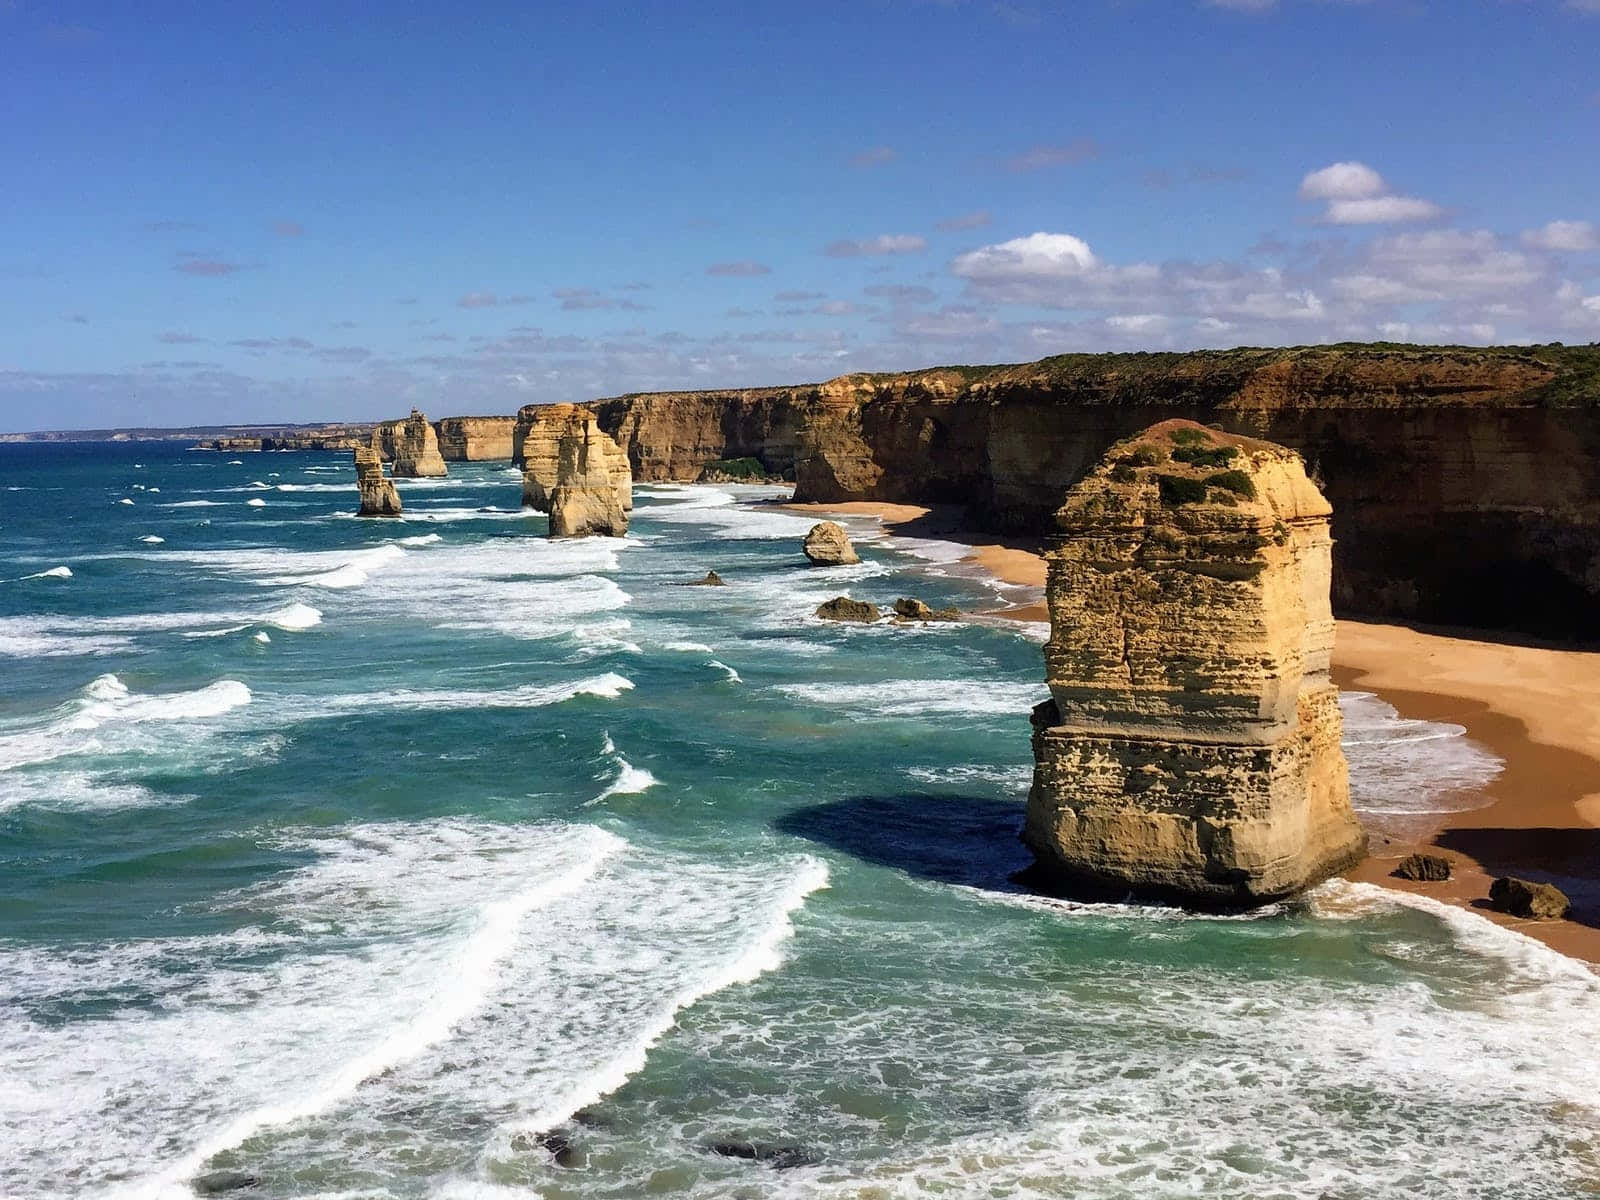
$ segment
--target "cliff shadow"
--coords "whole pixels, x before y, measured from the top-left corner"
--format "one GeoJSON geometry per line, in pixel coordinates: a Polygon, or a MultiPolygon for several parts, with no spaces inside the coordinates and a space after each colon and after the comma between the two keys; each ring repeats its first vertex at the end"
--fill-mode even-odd
{"type": "Polygon", "coordinates": [[[933,881],[996,890],[1017,891],[1010,877],[1033,861],[1020,839],[1024,810],[1023,803],[976,796],[908,792],[888,795],[861,795],[797,809],[776,820],[776,828],[861,859],[933,881]]]}

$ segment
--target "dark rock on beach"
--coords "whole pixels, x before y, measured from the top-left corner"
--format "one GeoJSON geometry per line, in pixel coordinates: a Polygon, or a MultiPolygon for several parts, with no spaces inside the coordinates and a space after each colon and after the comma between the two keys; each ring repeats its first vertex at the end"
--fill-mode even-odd
{"type": "Polygon", "coordinates": [[[1567,917],[1571,910],[1571,903],[1564,893],[1552,885],[1513,877],[1499,877],[1491,885],[1489,895],[1490,908],[1518,917],[1539,920],[1558,920],[1567,917]]]}
{"type": "Polygon", "coordinates": [[[870,623],[879,620],[881,613],[875,605],[841,596],[828,601],[819,606],[816,611],[816,616],[822,619],[845,622],[870,623]]]}
{"type": "Polygon", "coordinates": [[[1436,855],[1413,853],[1401,860],[1393,873],[1395,877],[1412,881],[1440,882],[1450,880],[1452,873],[1452,865],[1449,859],[1436,855]]]}

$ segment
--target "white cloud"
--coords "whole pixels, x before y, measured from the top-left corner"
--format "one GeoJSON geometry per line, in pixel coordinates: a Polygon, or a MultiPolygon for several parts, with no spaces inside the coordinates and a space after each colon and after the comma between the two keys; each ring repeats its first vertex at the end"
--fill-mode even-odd
{"type": "Polygon", "coordinates": [[[1343,199],[1331,201],[1325,214],[1325,220],[1334,225],[1396,223],[1434,219],[1441,215],[1440,207],[1422,198],[1390,195],[1359,199],[1343,199]]]}
{"type": "Polygon", "coordinates": [[[1037,232],[960,255],[954,261],[953,270],[956,275],[976,281],[998,281],[1008,279],[1042,279],[1081,276],[1096,269],[1098,263],[1088,244],[1074,235],[1037,232]]]}
{"type": "MultiPolygon", "coordinates": [[[[1525,231],[1520,238],[1524,244],[1537,249],[1556,251],[1586,251],[1600,249],[1600,231],[1592,222],[1581,220],[1553,220],[1538,229],[1525,231]]],[[[1596,0],[1598,10],[1600,10],[1600,0],[1596,0]]]]}
{"type": "Polygon", "coordinates": [[[1301,182],[1299,193],[1303,199],[1327,201],[1323,219],[1326,223],[1342,225],[1397,223],[1434,219],[1442,215],[1442,209],[1426,199],[1394,194],[1380,173],[1366,164],[1356,161],[1341,161],[1308,173],[1301,182]]]}
{"type": "Polygon", "coordinates": [[[1362,163],[1353,161],[1335,163],[1307,174],[1300,185],[1300,196],[1309,199],[1336,200],[1358,200],[1381,196],[1389,190],[1379,172],[1362,163]]]}

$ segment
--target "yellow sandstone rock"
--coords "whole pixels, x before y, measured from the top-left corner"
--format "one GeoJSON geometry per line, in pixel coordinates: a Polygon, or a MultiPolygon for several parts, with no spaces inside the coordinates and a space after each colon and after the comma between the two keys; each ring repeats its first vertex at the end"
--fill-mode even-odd
{"type": "Polygon", "coordinates": [[[1051,698],[1033,712],[1035,769],[1024,834],[1046,880],[1069,890],[1145,895],[1204,905],[1248,905],[1290,895],[1361,859],[1366,839],[1350,808],[1337,692],[1328,675],[1334,628],[1330,607],[1331,510],[1292,450],[1181,421],[1168,421],[1116,446],[1071,490],[1056,516],[1060,542],[1048,555],[1051,637],[1045,653],[1051,698]]]}
{"type": "Polygon", "coordinates": [[[610,436],[601,430],[592,411],[587,406],[570,404],[526,405],[519,412],[513,439],[514,458],[523,468],[523,506],[550,513],[552,494],[560,481],[562,441],[574,438],[584,446],[584,474],[592,487],[600,478],[608,478],[615,493],[617,507],[624,513],[632,511],[632,475],[627,456],[610,436]]]}

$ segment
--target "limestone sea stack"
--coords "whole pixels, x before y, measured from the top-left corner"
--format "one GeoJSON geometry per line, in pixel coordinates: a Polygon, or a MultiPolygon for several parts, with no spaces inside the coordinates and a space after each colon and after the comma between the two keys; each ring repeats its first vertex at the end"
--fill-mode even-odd
{"type": "Polygon", "coordinates": [[[392,474],[398,478],[445,477],[448,470],[440,451],[436,432],[421,411],[414,409],[406,420],[379,425],[373,432],[372,447],[380,456],[392,460],[392,474]]]}
{"type": "Polygon", "coordinates": [[[597,535],[620,537],[626,535],[628,518],[611,466],[611,455],[616,453],[615,443],[594,424],[592,418],[581,430],[563,435],[559,442],[557,480],[549,495],[549,533],[552,538],[579,537],[597,535]]]}
{"type": "Polygon", "coordinates": [[[1244,907],[1291,895],[1362,859],[1367,841],[1350,807],[1336,688],[1328,678],[1332,645],[1330,508],[1292,450],[1183,421],[1168,421],[1116,445],[1069,493],[1055,517],[1060,541],[1048,554],[1051,634],[1045,653],[1051,698],[1033,711],[1035,769],[1023,838],[1037,855],[1039,880],[1062,891],[1120,896],[1131,894],[1206,907],[1244,907]]]}
{"type": "Polygon", "coordinates": [[[632,472],[626,455],[611,437],[601,430],[592,411],[583,405],[567,404],[525,405],[519,412],[513,437],[514,459],[523,469],[523,506],[550,512],[552,493],[557,485],[561,466],[561,448],[564,438],[577,437],[587,448],[587,453],[597,456],[598,466],[591,469],[602,470],[609,477],[621,510],[626,513],[632,510],[632,472]]]}
{"type": "Polygon", "coordinates": [[[860,561],[844,529],[835,522],[825,521],[812,526],[805,538],[802,549],[807,559],[814,565],[826,566],[855,564],[860,561]]]}
{"type": "Polygon", "coordinates": [[[394,484],[383,472],[382,462],[377,452],[369,447],[357,446],[353,452],[360,498],[359,516],[400,516],[402,511],[401,502],[394,484]]]}

